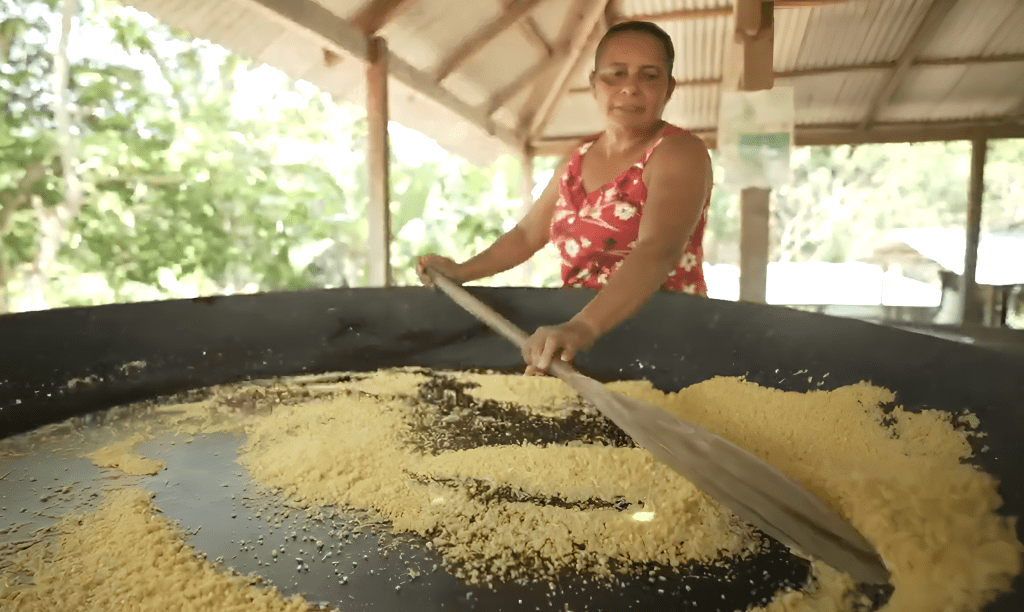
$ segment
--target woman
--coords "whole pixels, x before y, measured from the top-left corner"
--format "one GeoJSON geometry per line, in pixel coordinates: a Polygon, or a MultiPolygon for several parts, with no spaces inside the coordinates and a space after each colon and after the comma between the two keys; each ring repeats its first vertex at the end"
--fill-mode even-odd
{"type": "Polygon", "coordinates": [[[544,372],[556,356],[567,361],[638,310],[658,289],[707,295],[702,270],[702,240],[712,183],[712,171],[707,148],[698,137],[660,119],[676,85],[672,73],[674,51],[670,37],[658,26],[645,22],[626,22],[612,27],[598,45],[589,84],[605,123],[605,131],[588,139],[561,163],[553,181],[520,222],[485,250],[461,264],[437,255],[425,255],[416,266],[423,283],[430,284],[424,270],[427,265],[460,283],[490,276],[522,264],[551,240],[562,256],[563,286],[596,288],[601,291],[575,317],[560,325],[540,327],[522,349],[528,373],[544,372]]]}

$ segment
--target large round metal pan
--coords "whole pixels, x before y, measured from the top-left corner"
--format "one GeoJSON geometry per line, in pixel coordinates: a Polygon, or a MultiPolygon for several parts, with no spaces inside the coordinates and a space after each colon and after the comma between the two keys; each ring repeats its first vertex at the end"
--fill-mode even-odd
{"type": "MultiPolygon", "coordinates": [[[[358,371],[397,366],[420,366],[438,369],[488,368],[512,370],[521,364],[519,352],[436,291],[423,288],[389,288],[276,293],[64,309],[0,316],[0,437],[76,415],[179,391],[242,380],[331,371],[358,371]]],[[[768,306],[718,301],[682,295],[658,294],[636,315],[578,358],[577,365],[584,373],[603,380],[646,378],[661,390],[673,391],[715,376],[742,376],[764,386],[799,392],[835,388],[865,380],[894,391],[897,402],[912,410],[927,408],[957,413],[968,410],[980,418],[989,451],[977,455],[976,463],[999,479],[1005,515],[1021,516],[1024,506],[1024,359],[982,348],[879,325],[768,306]]],[[[505,289],[477,288],[471,292],[524,329],[566,320],[594,295],[586,290],[505,289]]],[[[988,607],[991,611],[1024,609],[1024,579],[1017,577],[1015,591],[988,607]]],[[[1018,537],[1024,536],[1024,526],[1018,523],[1018,537]]]]}

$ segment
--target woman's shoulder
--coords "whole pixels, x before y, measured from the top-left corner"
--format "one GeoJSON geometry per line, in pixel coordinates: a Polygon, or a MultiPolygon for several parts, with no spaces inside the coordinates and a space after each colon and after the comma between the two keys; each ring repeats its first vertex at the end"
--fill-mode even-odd
{"type": "Polygon", "coordinates": [[[691,161],[705,161],[710,164],[710,155],[707,145],[700,137],[685,129],[668,123],[658,145],[652,153],[650,163],[656,164],[665,163],[673,163],[680,160],[691,161]]]}
{"type": "Polygon", "coordinates": [[[662,137],[662,142],[674,143],[677,146],[689,146],[706,151],[708,150],[707,146],[703,139],[687,129],[671,124],[666,124],[662,137]]]}

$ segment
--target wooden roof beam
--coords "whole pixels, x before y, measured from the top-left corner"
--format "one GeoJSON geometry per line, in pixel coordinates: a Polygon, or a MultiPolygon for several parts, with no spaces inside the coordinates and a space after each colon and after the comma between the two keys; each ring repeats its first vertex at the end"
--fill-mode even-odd
{"type": "MultiPolygon", "coordinates": [[[[1024,138],[1024,125],[1003,120],[996,119],[984,121],[903,122],[877,122],[873,129],[867,132],[859,131],[857,123],[844,123],[797,125],[795,130],[794,146],[819,146],[960,141],[966,140],[1024,138]]],[[[540,139],[534,142],[536,156],[563,155],[577,145],[581,139],[592,134],[575,134],[540,139]]],[[[703,139],[711,149],[717,146],[716,130],[712,127],[688,129],[703,139]]]]}
{"type": "MultiPolygon", "coordinates": [[[[526,14],[516,24],[524,38],[539,52],[545,57],[551,57],[555,54],[555,50],[552,45],[545,37],[536,21],[530,14],[526,14]]],[[[505,8],[508,9],[516,0],[503,0],[505,8]]]]}
{"type": "MultiPolygon", "coordinates": [[[[689,87],[702,86],[717,85],[721,84],[722,80],[721,78],[705,78],[701,79],[697,79],[677,80],[676,87],[689,87]]],[[[577,95],[590,94],[592,88],[588,87],[574,87],[567,90],[567,94],[577,95]]]]}
{"type": "Polygon", "coordinates": [[[869,130],[875,122],[880,109],[890,101],[896,90],[903,81],[923,48],[932,40],[939,30],[944,20],[958,0],[934,0],[929,7],[920,25],[898,58],[895,68],[882,88],[876,93],[868,107],[868,111],[859,124],[859,130],[869,130]]]}
{"type": "Polygon", "coordinates": [[[923,59],[919,59],[914,62],[914,66],[947,66],[977,64],[1015,62],[1024,62],[1024,53],[1014,53],[1012,54],[1007,54],[987,56],[942,58],[923,59]]]}
{"type": "Polygon", "coordinates": [[[1024,124],[1024,98],[1022,98],[1018,104],[1012,109],[1007,117],[1007,122],[1011,123],[1024,124]]]}
{"type": "Polygon", "coordinates": [[[454,70],[502,33],[517,22],[539,4],[543,0],[512,0],[501,16],[492,21],[470,36],[445,58],[441,61],[435,73],[435,81],[439,82],[449,75],[454,70]]]}
{"type": "Polygon", "coordinates": [[[774,84],[774,5],[769,2],[760,2],[756,0],[737,0],[734,5],[733,36],[728,37],[723,52],[723,64],[722,87],[725,92],[770,90],[774,84]]]}
{"type": "MultiPolygon", "coordinates": [[[[312,0],[249,0],[252,5],[263,11],[277,21],[292,27],[298,26],[322,40],[325,47],[344,52],[363,61],[368,61],[369,39],[353,25],[312,0]]],[[[486,113],[470,105],[434,81],[433,77],[415,68],[400,58],[392,55],[388,58],[389,74],[408,87],[448,108],[485,132],[496,137],[515,150],[521,150],[524,141],[511,130],[497,125],[486,113]]]]}
{"type": "Polygon", "coordinates": [[[557,51],[555,55],[529,68],[508,84],[492,95],[484,106],[487,115],[491,116],[507,103],[511,99],[534,84],[548,73],[553,62],[558,62],[564,53],[557,51]]]}
{"type": "Polygon", "coordinates": [[[623,21],[622,13],[622,8],[623,0],[609,0],[605,8],[604,15],[604,20],[608,27],[609,27],[623,21]]]}
{"type": "Polygon", "coordinates": [[[707,9],[683,9],[668,11],[660,13],[625,15],[620,15],[617,22],[632,21],[649,21],[654,22],[698,20],[732,16],[733,10],[730,6],[725,8],[707,9]]]}
{"type": "Polygon", "coordinates": [[[538,24],[532,16],[527,15],[518,24],[521,32],[528,42],[531,44],[546,57],[549,58],[554,55],[555,51],[551,43],[545,37],[542,33],[538,24]]]}
{"type": "MultiPolygon", "coordinates": [[[[876,62],[869,63],[820,67],[786,71],[774,71],[774,79],[807,77],[865,71],[891,70],[896,68],[896,62],[876,62]]],[[[948,58],[920,59],[914,61],[914,67],[939,66],[965,66],[995,63],[1005,63],[1024,62],[1024,53],[991,56],[948,58]]],[[[677,87],[718,85],[722,82],[722,78],[702,78],[698,79],[681,80],[677,81],[677,87]]],[[[590,87],[577,87],[569,89],[568,93],[578,95],[590,92],[590,87]]]]}
{"type": "MultiPolygon", "coordinates": [[[[626,21],[650,21],[655,22],[697,20],[731,16],[734,12],[731,7],[710,9],[680,9],[657,13],[626,15],[619,14],[615,21],[609,21],[613,24],[626,21]]],[[[797,8],[809,8],[847,3],[855,0],[774,0],[774,8],[778,9],[797,8]]],[[[761,0],[765,3],[771,2],[773,0],[761,0]]]]}
{"type": "MultiPolygon", "coordinates": [[[[774,0],[775,8],[809,8],[850,3],[856,0],[774,0]]],[[[761,0],[766,3],[772,0],[761,0]]]]}
{"type": "Polygon", "coordinates": [[[361,9],[351,18],[351,22],[367,37],[371,36],[380,30],[388,23],[392,21],[401,13],[413,5],[416,0],[372,0],[361,9]]]}
{"type": "Polygon", "coordinates": [[[534,93],[520,117],[520,132],[525,133],[528,142],[541,133],[549,121],[557,102],[567,91],[571,76],[577,68],[586,49],[596,43],[600,20],[608,3],[607,0],[577,0],[567,13],[559,38],[566,50],[565,54],[557,59],[558,68],[551,82],[541,81],[534,89],[534,93]]]}
{"type": "Polygon", "coordinates": [[[797,126],[795,140],[796,146],[810,146],[825,145],[936,142],[987,139],[1024,138],[1024,125],[1011,123],[996,118],[991,120],[977,121],[905,122],[877,122],[870,131],[865,132],[859,129],[859,124],[833,124],[797,126]]]}

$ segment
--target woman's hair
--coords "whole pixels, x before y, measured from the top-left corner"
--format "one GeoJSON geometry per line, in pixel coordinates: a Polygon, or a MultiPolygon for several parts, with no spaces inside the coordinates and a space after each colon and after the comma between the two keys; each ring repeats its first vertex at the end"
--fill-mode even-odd
{"type": "Polygon", "coordinates": [[[626,21],[613,26],[604,34],[597,47],[595,55],[595,70],[598,65],[607,42],[612,36],[625,32],[635,32],[647,34],[656,38],[663,46],[668,74],[671,78],[675,55],[672,39],[662,28],[651,22],[639,21],[626,21]]]}

